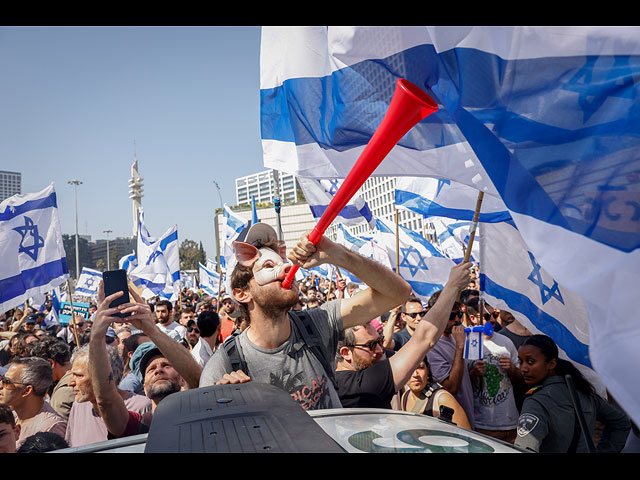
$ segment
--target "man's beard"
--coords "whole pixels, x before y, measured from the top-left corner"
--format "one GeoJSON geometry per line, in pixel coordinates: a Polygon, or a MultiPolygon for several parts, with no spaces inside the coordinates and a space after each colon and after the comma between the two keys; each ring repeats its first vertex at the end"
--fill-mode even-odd
{"type": "Polygon", "coordinates": [[[149,390],[146,394],[148,398],[157,403],[164,398],[169,395],[180,391],[181,387],[179,383],[171,380],[167,380],[159,383],[154,384],[150,386],[149,390]]]}
{"type": "Polygon", "coordinates": [[[298,302],[299,298],[297,291],[294,289],[279,289],[275,292],[271,291],[273,289],[262,287],[252,287],[252,295],[253,301],[268,318],[279,318],[282,313],[288,311],[298,302]]]}

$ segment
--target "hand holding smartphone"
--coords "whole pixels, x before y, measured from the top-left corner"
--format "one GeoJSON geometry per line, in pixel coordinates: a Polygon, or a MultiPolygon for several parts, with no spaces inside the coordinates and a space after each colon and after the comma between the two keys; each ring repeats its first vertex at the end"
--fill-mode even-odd
{"type": "MultiPolygon", "coordinates": [[[[130,301],[128,286],[128,282],[126,270],[120,269],[118,270],[112,270],[103,272],[104,292],[106,297],[120,291],[124,291],[124,294],[110,303],[109,307],[114,308],[122,304],[129,303],[130,301]]],[[[130,313],[122,314],[124,313],[116,313],[112,315],[122,318],[130,317],[130,313]]]]}

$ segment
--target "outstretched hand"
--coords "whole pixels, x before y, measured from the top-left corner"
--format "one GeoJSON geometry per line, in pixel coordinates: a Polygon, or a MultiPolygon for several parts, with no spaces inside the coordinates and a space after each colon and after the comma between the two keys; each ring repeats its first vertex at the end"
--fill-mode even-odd
{"type": "Polygon", "coordinates": [[[120,322],[124,321],[131,324],[138,329],[143,331],[147,331],[155,325],[155,319],[150,307],[130,286],[129,293],[133,301],[110,308],[109,306],[113,301],[122,296],[125,292],[120,291],[105,297],[103,281],[101,282],[98,291],[98,306],[94,320],[93,329],[103,329],[105,334],[107,329],[111,323],[115,321],[120,322]],[[130,314],[128,317],[123,317],[113,316],[117,313],[130,314]]]}

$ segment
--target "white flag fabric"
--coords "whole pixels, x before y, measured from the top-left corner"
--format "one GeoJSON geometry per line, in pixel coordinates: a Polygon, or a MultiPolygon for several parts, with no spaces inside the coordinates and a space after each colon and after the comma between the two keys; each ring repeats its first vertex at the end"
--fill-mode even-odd
{"type": "Polygon", "coordinates": [[[75,287],[74,295],[91,296],[97,296],[100,282],[102,279],[102,272],[94,269],[83,267],[79,278],[75,287]]]}
{"type": "Polygon", "coordinates": [[[125,270],[129,274],[134,268],[138,266],[137,257],[135,252],[131,252],[133,253],[123,256],[119,261],[119,268],[125,270]]]}
{"type": "MultiPolygon", "coordinates": [[[[301,188],[308,203],[314,218],[319,219],[321,218],[336,193],[342,184],[343,179],[319,179],[298,177],[298,181],[301,188]]],[[[334,221],[346,225],[358,225],[366,222],[372,229],[375,228],[375,220],[371,211],[367,203],[361,196],[356,194],[339,213],[334,221]]]]}
{"type": "Polygon", "coordinates": [[[501,198],[538,263],[563,287],[582,297],[590,319],[590,359],[609,391],[636,423],[640,423],[640,382],[630,382],[640,361],[640,332],[633,317],[635,292],[640,281],[640,161],[638,157],[640,114],[638,107],[640,65],[633,60],[640,54],[640,38],[636,27],[430,27],[341,27],[263,28],[261,52],[261,128],[265,166],[307,177],[345,178],[386,113],[398,78],[404,78],[426,91],[441,107],[406,134],[375,171],[376,176],[426,176],[456,181],[501,198]]]}
{"type": "Polygon", "coordinates": [[[220,254],[220,265],[225,273],[223,281],[225,291],[229,293],[232,291],[230,286],[231,276],[237,262],[234,254],[233,241],[235,241],[249,224],[249,221],[243,219],[234,213],[228,205],[224,203],[223,208],[223,217],[220,254]]]}
{"type": "MultiPolygon", "coordinates": [[[[409,210],[427,217],[445,217],[453,219],[472,221],[474,217],[479,191],[466,185],[450,180],[425,177],[398,177],[396,181],[395,194],[395,201],[397,208],[409,210]]],[[[503,201],[498,197],[485,194],[481,204],[478,222],[493,222],[509,220],[511,217],[503,201]]]]}
{"type": "Polygon", "coordinates": [[[148,299],[155,295],[175,301],[178,297],[180,285],[180,267],[177,225],[172,225],[160,238],[152,237],[144,224],[144,213],[140,210],[140,218],[138,238],[137,266],[130,270],[129,275],[136,286],[143,288],[142,298],[148,299]]]}
{"type": "Polygon", "coordinates": [[[217,296],[219,292],[220,284],[220,276],[215,270],[211,270],[201,263],[199,263],[199,285],[200,289],[211,296],[217,296]]]}
{"type": "Polygon", "coordinates": [[[0,312],[4,312],[21,305],[30,298],[48,292],[54,287],[63,283],[69,278],[67,262],[58,214],[56,194],[52,183],[40,192],[15,195],[4,200],[0,204],[0,289],[0,312]]]}
{"type": "Polygon", "coordinates": [[[552,277],[539,263],[511,221],[501,223],[483,224],[481,233],[480,268],[480,285],[481,297],[492,307],[511,312],[514,317],[532,333],[548,335],[556,342],[562,357],[573,362],[594,385],[601,395],[605,395],[602,382],[594,371],[590,351],[590,319],[583,299],[566,288],[552,277]]]}
{"type": "MultiPolygon", "coordinates": [[[[459,221],[444,217],[432,217],[428,220],[433,223],[436,233],[440,249],[450,258],[456,263],[460,263],[464,259],[465,253],[470,241],[470,232],[471,222],[467,221],[459,221]]],[[[479,261],[479,246],[480,238],[478,233],[482,226],[477,224],[476,229],[476,234],[469,259],[473,262],[479,261]]]]}
{"type": "Polygon", "coordinates": [[[395,225],[381,218],[377,218],[377,230],[374,237],[377,243],[386,248],[391,264],[398,274],[410,284],[414,293],[426,304],[433,293],[443,288],[448,280],[451,268],[456,264],[429,242],[425,238],[403,226],[399,226],[398,232],[399,246],[399,263],[396,262],[396,236],[395,225]]]}

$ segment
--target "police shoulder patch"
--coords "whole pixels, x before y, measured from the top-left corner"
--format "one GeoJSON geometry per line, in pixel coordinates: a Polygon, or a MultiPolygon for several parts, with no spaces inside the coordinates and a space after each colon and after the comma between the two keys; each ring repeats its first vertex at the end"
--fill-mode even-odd
{"type": "Polygon", "coordinates": [[[539,420],[538,417],[530,413],[525,413],[520,416],[518,421],[518,425],[517,432],[518,436],[523,437],[530,433],[536,426],[539,420]]]}

